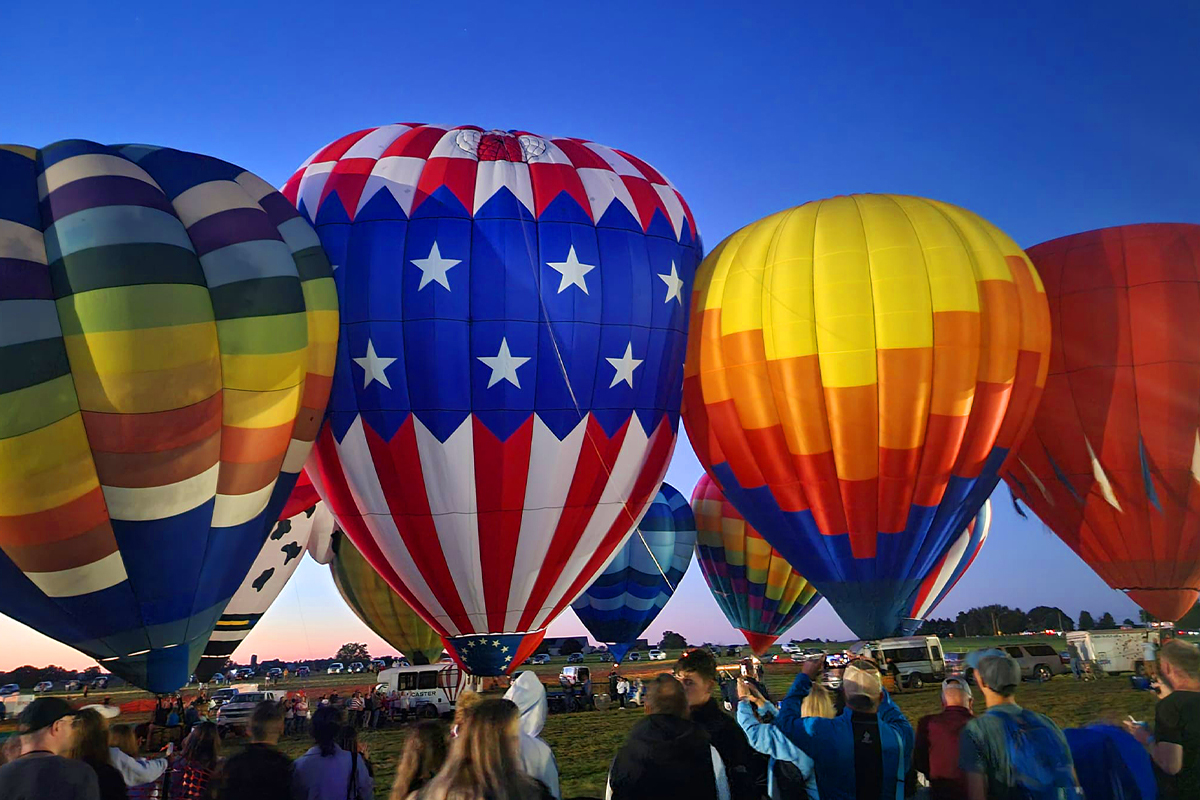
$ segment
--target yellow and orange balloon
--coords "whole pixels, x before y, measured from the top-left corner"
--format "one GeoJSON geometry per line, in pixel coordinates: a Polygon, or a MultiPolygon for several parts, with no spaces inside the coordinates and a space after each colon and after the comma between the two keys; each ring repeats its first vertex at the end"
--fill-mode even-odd
{"type": "Polygon", "coordinates": [[[1005,233],[974,213],[947,203],[898,195],[853,195],[812,202],[769,216],[732,234],[706,258],[696,275],[684,392],[684,420],[698,457],[743,516],[824,594],[855,633],[865,638],[890,635],[905,616],[905,601],[991,495],[1002,464],[1029,428],[1047,373],[1050,328],[1044,288],[1028,257],[1005,233]]]}

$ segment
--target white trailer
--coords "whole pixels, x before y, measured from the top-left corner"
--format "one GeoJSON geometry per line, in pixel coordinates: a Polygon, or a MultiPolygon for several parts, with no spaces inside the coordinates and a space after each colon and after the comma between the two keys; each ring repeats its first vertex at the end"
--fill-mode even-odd
{"type": "Polygon", "coordinates": [[[1160,641],[1159,631],[1150,629],[1122,629],[1124,630],[1076,631],[1066,633],[1068,648],[1074,647],[1083,661],[1091,661],[1106,673],[1130,672],[1141,673],[1146,659],[1146,645],[1151,642],[1156,648],[1160,641]]]}

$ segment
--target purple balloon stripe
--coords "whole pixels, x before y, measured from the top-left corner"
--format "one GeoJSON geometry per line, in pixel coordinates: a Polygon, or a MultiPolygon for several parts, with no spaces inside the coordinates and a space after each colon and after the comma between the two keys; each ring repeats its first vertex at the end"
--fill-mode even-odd
{"type": "Polygon", "coordinates": [[[48,266],[34,262],[8,258],[0,258],[0,300],[29,299],[54,299],[48,266]]]}
{"type": "Polygon", "coordinates": [[[298,217],[299,213],[285,197],[276,191],[259,200],[259,204],[266,213],[272,225],[277,227],[290,219],[298,217]]]}
{"type": "Polygon", "coordinates": [[[47,226],[73,213],[97,207],[124,205],[154,208],[174,215],[174,211],[161,190],[141,180],[127,176],[111,175],[100,175],[73,181],[51,192],[40,204],[43,223],[47,226]]]}
{"type": "Polygon", "coordinates": [[[249,241],[270,240],[282,241],[282,237],[261,209],[238,208],[219,212],[200,220],[188,228],[188,234],[199,257],[226,246],[249,241]]]}

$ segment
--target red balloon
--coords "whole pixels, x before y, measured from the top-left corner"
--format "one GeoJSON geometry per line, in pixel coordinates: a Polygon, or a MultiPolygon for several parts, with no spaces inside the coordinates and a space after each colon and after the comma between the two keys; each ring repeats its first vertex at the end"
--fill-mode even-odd
{"type": "Polygon", "coordinates": [[[1200,380],[1200,225],[1144,224],[1090,231],[1040,244],[1027,251],[1044,281],[1051,311],[1052,339],[1050,370],[1034,425],[1004,477],[1015,493],[1103,579],[1161,620],[1178,620],[1196,602],[1200,585],[1200,380]]]}

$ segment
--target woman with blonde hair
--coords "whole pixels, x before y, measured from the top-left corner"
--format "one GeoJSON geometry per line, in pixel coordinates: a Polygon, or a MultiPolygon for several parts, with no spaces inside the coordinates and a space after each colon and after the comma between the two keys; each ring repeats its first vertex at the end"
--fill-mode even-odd
{"type": "MultiPolygon", "coordinates": [[[[755,750],[770,757],[768,768],[768,796],[773,800],[804,795],[810,800],[820,800],[812,759],[799,748],[773,724],[774,717],[778,716],[778,709],[761,695],[753,685],[744,678],[739,678],[737,720],[755,750]]],[[[821,684],[814,684],[802,707],[802,716],[833,718],[835,714],[832,693],[821,684]]]]}
{"type": "Polygon", "coordinates": [[[75,716],[72,722],[72,743],[68,756],[88,764],[96,774],[98,780],[101,800],[127,800],[128,795],[124,779],[110,761],[109,748],[109,735],[106,720],[94,709],[81,709],[75,716]]]}
{"type": "Polygon", "coordinates": [[[416,725],[405,740],[404,747],[398,762],[390,800],[405,800],[410,794],[419,790],[439,772],[446,759],[448,747],[448,731],[442,720],[423,720],[416,725]]]}
{"type": "Polygon", "coordinates": [[[508,700],[496,699],[482,701],[466,712],[457,738],[453,740],[446,762],[438,773],[420,792],[409,796],[418,800],[551,800],[552,796],[544,785],[521,770],[519,751],[519,711],[515,704],[508,700]]]}
{"type": "Polygon", "coordinates": [[[455,712],[452,727],[451,725],[450,736],[452,739],[457,737],[463,721],[467,712],[472,708],[478,705],[483,699],[482,695],[472,690],[467,689],[460,692],[455,704],[455,712]]]}

